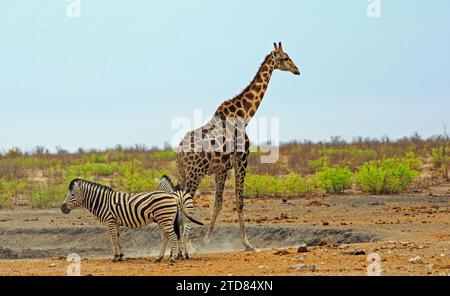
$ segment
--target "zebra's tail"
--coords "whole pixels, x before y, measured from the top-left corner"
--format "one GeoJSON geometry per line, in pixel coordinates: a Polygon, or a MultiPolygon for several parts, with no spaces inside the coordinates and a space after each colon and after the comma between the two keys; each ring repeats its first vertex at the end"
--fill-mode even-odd
{"type": "Polygon", "coordinates": [[[201,222],[188,215],[184,210],[184,208],[182,209],[183,213],[187,219],[196,224],[204,226],[204,223],[201,222]]]}
{"type": "Polygon", "coordinates": [[[204,226],[203,225],[205,224],[197,220],[191,216],[187,212],[183,201],[181,201],[180,204],[181,211],[182,213],[187,219],[196,224],[204,226]]]}

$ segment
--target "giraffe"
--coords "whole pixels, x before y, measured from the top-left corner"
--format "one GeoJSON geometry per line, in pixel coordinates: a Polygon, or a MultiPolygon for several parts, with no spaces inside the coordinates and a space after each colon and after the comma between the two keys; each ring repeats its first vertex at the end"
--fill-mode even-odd
{"type": "Polygon", "coordinates": [[[244,204],[243,195],[244,184],[249,153],[250,141],[244,129],[255,114],[263,98],[274,70],[288,71],[300,76],[300,72],[288,54],[283,51],[281,41],[278,45],[274,42],[274,49],[265,58],[254,78],[251,82],[239,95],[222,103],[215,112],[212,119],[201,127],[186,133],[177,150],[177,164],[180,183],[184,190],[194,196],[203,177],[207,175],[214,175],[216,188],[214,207],[210,224],[205,235],[204,242],[208,243],[218,215],[222,207],[224,189],[228,172],[233,168],[235,173],[235,200],[240,226],[241,241],[246,251],[255,250],[247,239],[244,222],[243,211],[244,204]]]}

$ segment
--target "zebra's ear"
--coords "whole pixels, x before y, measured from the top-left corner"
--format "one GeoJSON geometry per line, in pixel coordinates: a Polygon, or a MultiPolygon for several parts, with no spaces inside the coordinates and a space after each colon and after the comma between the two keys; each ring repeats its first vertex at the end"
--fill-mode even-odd
{"type": "Polygon", "coordinates": [[[73,179],[70,183],[68,189],[71,190],[72,190],[75,185],[79,180],[80,179],[73,179]]]}

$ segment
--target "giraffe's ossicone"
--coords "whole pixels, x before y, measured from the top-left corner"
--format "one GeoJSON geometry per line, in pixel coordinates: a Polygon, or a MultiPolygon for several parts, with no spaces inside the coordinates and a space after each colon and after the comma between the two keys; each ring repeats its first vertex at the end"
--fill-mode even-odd
{"type": "Polygon", "coordinates": [[[209,239],[218,214],[222,207],[223,193],[228,171],[233,168],[235,172],[236,196],[236,204],[240,225],[241,240],[246,250],[255,250],[248,241],[246,235],[243,216],[243,191],[250,146],[250,142],[245,129],[251,119],[255,114],[263,98],[274,70],[288,71],[300,76],[300,71],[280,44],[274,44],[275,49],[267,55],[251,83],[238,96],[224,102],[218,107],[213,116],[205,125],[186,134],[180,144],[177,151],[177,164],[180,183],[187,192],[194,196],[199,185],[204,176],[214,174],[216,187],[214,211],[205,238],[206,243],[209,239]]]}

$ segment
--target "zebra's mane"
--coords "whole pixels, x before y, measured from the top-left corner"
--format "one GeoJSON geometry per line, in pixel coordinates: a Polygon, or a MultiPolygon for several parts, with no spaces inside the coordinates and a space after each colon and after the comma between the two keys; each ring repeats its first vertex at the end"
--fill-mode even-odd
{"type": "Polygon", "coordinates": [[[180,184],[178,184],[174,185],[170,178],[166,175],[163,175],[159,183],[162,184],[163,182],[169,185],[170,187],[171,192],[181,191],[181,187],[180,184]]]}
{"type": "Polygon", "coordinates": [[[77,179],[79,178],[72,180],[69,185],[69,190],[72,190],[74,185],[78,182],[87,183],[89,185],[93,185],[100,188],[105,189],[109,191],[114,191],[111,187],[94,182],[81,179],[77,179]]]}

